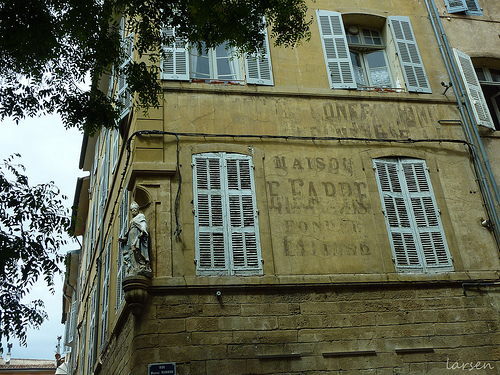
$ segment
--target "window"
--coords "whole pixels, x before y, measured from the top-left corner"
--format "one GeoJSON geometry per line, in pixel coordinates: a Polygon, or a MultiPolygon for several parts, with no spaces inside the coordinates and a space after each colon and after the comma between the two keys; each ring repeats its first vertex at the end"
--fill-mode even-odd
{"type": "Polygon", "coordinates": [[[358,88],[369,87],[392,87],[392,81],[385,50],[385,46],[381,35],[379,31],[361,27],[356,25],[347,27],[346,36],[348,44],[351,61],[353,66],[355,79],[358,88]]]}
{"type": "Polygon", "coordinates": [[[395,265],[396,272],[405,273],[426,273],[454,271],[432,187],[425,161],[414,159],[375,159],[374,163],[379,191],[395,265]]]}
{"type": "MultiPolygon", "coordinates": [[[[319,27],[330,86],[335,89],[353,89],[369,87],[383,88],[388,87],[393,87],[391,70],[388,62],[386,46],[381,31],[357,25],[345,25],[339,12],[318,10],[317,14],[319,27]]],[[[387,17],[387,20],[398,57],[407,88],[409,92],[431,93],[430,85],[424,68],[410,21],[408,17],[387,17]]]]}
{"type": "Polygon", "coordinates": [[[212,80],[218,80],[233,81],[240,80],[241,76],[239,60],[235,55],[235,50],[226,45],[225,43],[216,47],[217,48],[206,49],[205,45],[203,42],[201,53],[193,48],[190,50],[191,72],[191,79],[212,80]]]}
{"type": "Polygon", "coordinates": [[[463,12],[467,15],[477,15],[482,16],[482,11],[479,5],[477,0],[444,0],[448,13],[458,13],[463,12]]]}
{"type": "Polygon", "coordinates": [[[193,155],[193,175],[195,222],[196,271],[198,275],[251,275],[262,274],[262,260],[261,256],[255,193],[252,158],[247,155],[223,153],[209,153],[193,155]]]}
{"type": "Polygon", "coordinates": [[[100,351],[102,351],[106,342],[108,320],[109,302],[110,276],[110,272],[111,264],[110,260],[111,256],[111,237],[106,244],[104,259],[102,264],[103,270],[102,304],[101,319],[100,325],[101,327],[100,347],[100,351]]]}
{"type": "Polygon", "coordinates": [[[134,34],[129,32],[125,27],[125,20],[123,17],[120,24],[120,32],[122,36],[122,49],[125,57],[119,68],[120,74],[118,77],[117,94],[117,102],[121,104],[122,108],[120,116],[120,119],[123,119],[130,111],[131,106],[132,102],[132,96],[127,84],[125,73],[124,71],[129,64],[133,61],[133,48],[134,34]]]}
{"type": "MultiPolygon", "coordinates": [[[[122,281],[125,276],[125,268],[123,260],[123,254],[126,244],[119,242],[119,247],[117,259],[117,275],[116,298],[116,312],[118,312],[123,302],[124,298],[124,292],[122,286],[122,281]]],[[[119,209],[119,238],[124,237],[127,230],[128,224],[128,210],[129,212],[128,203],[128,191],[125,190],[122,195],[121,201],[119,209]]]]}
{"type": "Polygon", "coordinates": [[[274,85],[267,32],[264,28],[265,36],[264,48],[256,55],[251,55],[247,54],[244,56],[246,75],[243,74],[243,65],[237,56],[236,51],[224,43],[214,48],[208,49],[202,48],[201,54],[196,48],[189,46],[181,39],[176,37],[174,28],[166,28],[163,31],[166,37],[171,38],[172,42],[164,47],[165,56],[162,62],[162,80],[177,80],[181,81],[200,80],[207,82],[216,81],[237,82],[246,80],[246,84],[267,85],[274,85]]]}
{"type": "Polygon", "coordinates": [[[498,95],[500,92],[500,82],[494,81],[499,78],[498,71],[491,69],[475,69],[469,56],[461,51],[454,49],[454,53],[464,85],[466,89],[471,106],[473,111],[476,124],[482,126],[495,130],[494,116],[497,122],[497,127],[500,126],[498,123],[500,113],[498,113],[498,107],[500,103],[498,95]],[[483,91],[486,91],[489,102],[487,102],[483,91]],[[480,79],[484,79],[484,84],[480,83],[480,79]],[[479,71],[479,76],[475,73],[479,71]]]}

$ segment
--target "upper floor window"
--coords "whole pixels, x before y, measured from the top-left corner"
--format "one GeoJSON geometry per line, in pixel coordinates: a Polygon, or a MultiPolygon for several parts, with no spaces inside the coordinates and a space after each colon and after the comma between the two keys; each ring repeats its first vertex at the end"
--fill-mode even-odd
{"type": "Polygon", "coordinates": [[[448,13],[458,13],[463,12],[468,15],[477,15],[482,16],[482,12],[481,8],[478,3],[478,0],[444,0],[448,13]]]}
{"type": "Polygon", "coordinates": [[[191,64],[191,70],[190,74],[192,79],[211,80],[236,81],[241,80],[242,75],[240,69],[240,62],[236,55],[235,50],[225,43],[208,50],[203,42],[201,52],[200,52],[193,48],[190,52],[191,64]]]}
{"type": "Polygon", "coordinates": [[[164,54],[161,66],[161,76],[163,80],[194,81],[201,80],[207,82],[217,81],[234,82],[261,85],[274,85],[267,30],[264,29],[265,36],[264,47],[258,54],[245,54],[243,59],[239,58],[235,50],[224,43],[214,48],[202,48],[200,52],[194,47],[189,45],[181,39],[176,37],[175,28],[165,27],[162,32],[171,40],[170,44],[164,46],[164,54]]]}
{"type": "Polygon", "coordinates": [[[196,270],[198,275],[255,275],[262,274],[262,259],[261,255],[252,160],[251,156],[221,152],[222,153],[206,153],[193,155],[193,179],[195,219],[196,270]]]}
{"type": "Polygon", "coordinates": [[[380,32],[376,30],[361,27],[353,24],[346,29],[346,34],[351,60],[353,66],[355,78],[358,88],[369,87],[392,87],[392,83],[390,71],[386,55],[385,46],[380,32]]]}
{"type": "Polygon", "coordinates": [[[393,158],[389,159],[377,159],[373,161],[387,228],[395,265],[396,271],[403,273],[424,273],[453,271],[453,266],[431,183],[427,167],[424,160],[404,158],[393,158]]]}
{"type": "MultiPolygon", "coordinates": [[[[384,42],[383,31],[355,25],[344,24],[341,13],[331,11],[317,10],[318,21],[330,86],[335,89],[352,89],[370,87],[384,88],[393,86],[394,79],[388,62],[393,57],[388,58],[387,46],[389,41],[384,42]]],[[[397,55],[400,63],[397,69],[402,71],[407,90],[411,92],[431,93],[431,89],[420,54],[409,18],[400,16],[387,17],[387,23],[391,32],[386,34],[391,36],[395,47],[392,54],[397,55]]]]}

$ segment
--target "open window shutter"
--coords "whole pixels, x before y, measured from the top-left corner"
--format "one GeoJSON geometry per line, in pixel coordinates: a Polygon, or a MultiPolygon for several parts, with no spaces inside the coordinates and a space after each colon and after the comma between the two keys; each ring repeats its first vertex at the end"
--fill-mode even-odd
{"type": "Polygon", "coordinates": [[[108,98],[112,98],[113,91],[114,85],[114,67],[112,67],[111,70],[109,78],[108,86],[108,90],[107,94],[108,98]]]}
{"type": "Polygon", "coordinates": [[[199,274],[228,274],[228,260],[225,252],[227,236],[224,232],[224,222],[226,219],[223,204],[223,191],[224,185],[221,180],[222,176],[222,159],[220,154],[193,155],[194,181],[195,233],[196,240],[197,264],[197,270],[199,274]]]}
{"type": "Polygon", "coordinates": [[[476,15],[481,16],[483,15],[482,12],[481,8],[478,3],[478,0],[465,0],[465,2],[467,6],[466,14],[469,15],[476,15]]]}
{"type": "Polygon", "coordinates": [[[432,188],[425,161],[421,160],[402,160],[401,164],[410,203],[412,208],[412,212],[419,238],[423,257],[426,271],[453,271],[451,259],[449,255],[448,248],[432,188]]]}
{"type": "Polygon", "coordinates": [[[128,85],[124,71],[127,65],[132,62],[133,58],[133,48],[134,34],[129,34],[122,42],[122,46],[125,56],[124,60],[120,66],[120,75],[118,76],[117,95],[117,102],[121,103],[123,106],[120,116],[120,119],[122,119],[129,113],[132,103],[132,96],[130,90],[128,89],[128,85]]]}
{"type": "Polygon", "coordinates": [[[329,79],[330,87],[337,89],[356,89],[357,85],[354,78],[354,73],[350,56],[341,14],[337,12],[317,10],[318,22],[327,69],[329,79]]]}
{"type": "Polygon", "coordinates": [[[409,18],[404,16],[390,16],[388,19],[396,47],[408,90],[409,92],[430,93],[432,92],[419,51],[409,18]]]}
{"type": "Polygon", "coordinates": [[[166,80],[174,80],[189,81],[189,55],[188,50],[186,47],[186,43],[179,38],[175,38],[175,28],[167,27],[162,31],[165,37],[174,38],[172,43],[163,47],[165,55],[162,61],[161,79],[166,80]]]}
{"type": "Polygon", "coordinates": [[[268,28],[264,27],[265,39],[263,48],[258,55],[252,54],[251,55],[245,54],[246,79],[247,84],[268,85],[274,85],[271,60],[269,43],[267,29],[268,28]]]}
{"type": "Polygon", "coordinates": [[[226,157],[226,165],[228,189],[229,220],[230,224],[230,248],[232,260],[232,274],[255,274],[257,270],[261,270],[262,266],[258,230],[258,219],[256,207],[252,160],[250,156],[228,154],[226,157]]]}
{"type": "Polygon", "coordinates": [[[468,55],[456,49],[454,49],[455,58],[458,64],[462,79],[469,97],[470,103],[474,113],[475,119],[478,125],[487,127],[493,130],[495,129],[494,124],[485,99],[478,79],[471,60],[468,55]]]}
{"type": "Polygon", "coordinates": [[[405,202],[405,198],[400,179],[399,168],[397,161],[391,161],[380,159],[374,161],[379,189],[391,245],[395,263],[395,268],[397,272],[410,272],[423,271],[423,266],[417,248],[418,247],[416,235],[411,226],[409,214],[409,208],[405,202]]]}
{"type": "Polygon", "coordinates": [[[113,140],[112,153],[112,172],[114,173],[117,164],[119,153],[119,147],[120,133],[118,129],[113,129],[112,136],[113,140]]]}
{"type": "Polygon", "coordinates": [[[468,7],[465,0],[444,0],[447,10],[448,13],[454,13],[467,11],[468,7]]]}

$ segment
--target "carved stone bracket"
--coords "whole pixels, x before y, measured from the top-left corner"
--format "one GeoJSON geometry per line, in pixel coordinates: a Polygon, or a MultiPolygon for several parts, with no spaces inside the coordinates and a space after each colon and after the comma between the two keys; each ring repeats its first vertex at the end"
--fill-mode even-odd
{"type": "Polygon", "coordinates": [[[134,316],[139,316],[142,312],[144,304],[148,297],[148,288],[150,284],[150,279],[144,276],[140,275],[136,275],[132,276],[124,277],[122,284],[125,293],[124,297],[134,316]]]}

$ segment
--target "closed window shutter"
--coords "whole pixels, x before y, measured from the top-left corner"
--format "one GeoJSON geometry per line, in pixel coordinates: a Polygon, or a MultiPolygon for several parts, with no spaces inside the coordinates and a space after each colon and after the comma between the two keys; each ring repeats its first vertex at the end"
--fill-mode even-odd
{"type": "MultiPolygon", "coordinates": [[[[118,248],[117,265],[117,275],[116,298],[116,304],[115,308],[117,312],[121,306],[124,299],[124,292],[122,286],[122,281],[125,275],[125,269],[123,259],[123,251],[126,246],[123,242],[119,242],[118,248]]],[[[128,217],[128,192],[124,190],[122,197],[119,210],[119,237],[123,237],[127,231],[128,217]]]]}
{"type": "Polygon", "coordinates": [[[94,287],[92,291],[91,300],[91,304],[90,313],[91,315],[89,331],[89,341],[87,357],[88,361],[87,366],[87,374],[93,373],[94,358],[94,350],[96,342],[96,333],[96,317],[97,313],[96,311],[98,307],[97,304],[97,296],[96,287],[94,287]]]}
{"type": "Polygon", "coordinates": [[[246,79],[247,84],[266,85],[274,85],[271,60],[269,43],[267,29],[265,26],[263,30],[264,31],[265,37],[263,48],[258,55],[254,54],[245,54],[246,79]]]}
{"type": "Polygon", "coordinates": [[[428,93],[432,93],[430,86],[421,57],[412,28],[409,17],[401,16],[392,16],[388,18],[389,23],[397,50],[401,66],[405,79],[408,91],[411,92],[428,93]]]}
{"type": "Polygon", "coordinates": [[[210,274],[228,274],[228,260],[225,252],[227,236],[224,232],[224,225],[223,190],[224,186],[221,182],[222,174],[222,159],[218,154],[213,154],[209,156],[196,156],[194,159],[194,187],[195,224],[197,255],[197,269],[201,275],[206,271],[210,274]]]}
{"type": "Polygon", "coordinates": [[[374,161],[380,194],[394,258],[396,271],[405,273],[426,272],[444,272],[453,270],[452,264],[438,211],[427,170],[425,161],[412,159],[392,160],[378,159],[374,161]]]}
{"type": "Polygon", "coordinates": [[[415,233],[411,227],[409,215],[408,216],[409,209],[406,204],[398,172],[398,163],[389,161],[376,160],[375,165],[377,173],[379,188],[391,244],[395,263],[396,272],[411,272],[422,271],[423,269],[418,253],[415,233]]]}
{"type": "Polygon", "coordinates": [[[331,11],[317,10],[318,23],[320,32],[329,81],[331,88],[338,89],[356,89],[357,85],[354,78],[354,73],[344,29],[342,18],[340,13],[331,11]]]}
{"type": "Polygon", "coordinates": [[[170,44],[163,47],[165,55],[162,60],[161,67],[162,65],[161,75],[161,79],[166,80],[172,80],[189,81],[189,55],[188,50],[186,47],[186,43],[179,38],[175,38],[175,28],[167,27],[162,30],[165,37],[167,37],[174,40],[170,44]]]}
{"type": "Polygon", "coordinates": [[[477,124],[495,130],[494,124],[485,98],[470,57],[466,54],[456,49],[454,49],[455,58],[458,64],[462,79],[467,92],[474,115],[477,124]]]}
{"type": "Polygon", "coordinates": [[[103,266],[104,272],[103,280],[102,297],[101,325],[100,350],[104,349],[104,344],[106,343],[107,329],[108,320],[109,302],[109,291],[110,271],[111,261],[110,263],[111,251],[111,241],[109,239],[106,247],[103,266]]]}
{"type": "Polygon", "coordinates": [[[258,225],[252,162],[250,156],[235,154],[218,153],[216,154],[202,154],[193,156],[194,180],[195,228],[197,259],[197,272],[201,275],[223,275],[228,274],[237,275],[260,274],[262,270],[258,225]]]}
{"type": "Polygon", "coordinates": [[[465,0],[445,0],[445,3],[447,10],[448,13],[454,13],[467,11],[468,7],[465,0]]]}
{"type": "Polygon", "coordinates": [[[423,260],[427,271],[437,270],[438,271],[453,270],[451,259],[449,255],[446,241],[437,206],[432,189],[425,161],[421,160],[402,160],[401,162],[407,190],[411,204],[413,216],[422,249],[423,260]]]}
{"type": "Polygon", "coordinates": [[[478,3],[478,0],[465,0],[465,2],[467,6],[466,14],[469,15],[476,15],[481,16],[483,15],[482,12],[481,8],[478,3]]]}
{"type": "Polygon", "coordinates": [[[257,229],[257,211],[255,206],[255,202],[253,180],[253,169],[250,158],[239,155],[228,155],[226,161],[228,189],[229,213],[231,237],[231,251],[233,270],[235,274],[255,273],[255,269],[260,269],[260,256],[257,229]]]}

